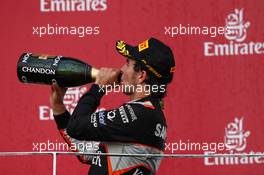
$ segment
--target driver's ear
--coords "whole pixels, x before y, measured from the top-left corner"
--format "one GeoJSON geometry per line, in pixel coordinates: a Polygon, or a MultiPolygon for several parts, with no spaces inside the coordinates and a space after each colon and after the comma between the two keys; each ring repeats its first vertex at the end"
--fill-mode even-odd
{"type": "Polygon", "coordinates": [[[147,78],[147,72],[144,70],[143,70],[139,72],[138,79],[138,83],[140,84],[144,82],[147,78]]]}

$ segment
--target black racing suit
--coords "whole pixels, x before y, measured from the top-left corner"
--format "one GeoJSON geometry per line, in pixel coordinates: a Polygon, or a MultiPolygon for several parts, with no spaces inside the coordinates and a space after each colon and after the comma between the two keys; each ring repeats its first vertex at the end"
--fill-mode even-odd
{"type": "MultiPolygon", "coordinates": [[[[97,84],[93,84],[90,90],[81,97],[72,115],[70,115],[68,111],[60,115],[54,116],[58,128],[62,136],[73,151],[88,153],[110,153],[133,154],[162,154],[165,146],[166,132],[166,121],[159,103],[159,99],[151,97],[146,97],[139,100],[131,101],[115,109],[95,112],[97,108],[100,104],[100,100],[104,94],[97,84]]],[[[78,157],[80,161],[91,165],[88,175],[153,175],[157,170],[161,162],[162,158],[158,157],[147,157],[101,156],[82,155],[78,157]]]]}

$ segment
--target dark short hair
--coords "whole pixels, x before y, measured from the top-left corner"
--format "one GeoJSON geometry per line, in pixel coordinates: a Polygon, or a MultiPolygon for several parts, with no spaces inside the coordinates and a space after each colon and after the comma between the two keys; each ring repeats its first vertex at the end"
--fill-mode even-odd
{"type": "Polygon", "coordinates": [[[145,70],[143,65],[136,61],[135,65],[134,66],[134,71],[138,72],[144,70],[147,72],[147,77],[148,76],[146,80],[145,81],[146,84],[151,86],[156,85],[159,87],[162,85],[164,86],[165,91],[163,92],[160,91],[154,92],[151,91],[151,96],[156,98],[163,99],[167,94],[167,84],[162,83],[158,81],[159,80],[151,75],[153,74],[148,73],[149,72],[145,70]]]}

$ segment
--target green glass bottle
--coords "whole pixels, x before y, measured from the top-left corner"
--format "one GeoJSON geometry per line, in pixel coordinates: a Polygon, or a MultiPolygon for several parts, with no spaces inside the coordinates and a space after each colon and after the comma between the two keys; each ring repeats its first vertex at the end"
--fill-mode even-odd
{"type": "Polygon", "coordinates": [[[98,70],[90,65],[75,58],[66,57],[60,56],[54,56],[37,54],[27,53],[23,53],[20,57],[18,61],[17,68],[17,75],[19,80],[24,83],[45,84],[51,85],[54,80],[62,87],[71,87],[83,85],[89,83],[94,82],[97,72],[98,74],[98,70]]]}

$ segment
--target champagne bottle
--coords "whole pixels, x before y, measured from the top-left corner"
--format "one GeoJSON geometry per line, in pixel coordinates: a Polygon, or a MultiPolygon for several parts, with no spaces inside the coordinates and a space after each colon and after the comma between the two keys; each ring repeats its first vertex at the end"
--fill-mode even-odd
{"type": "Polygon", "coordinates": [[[19,80],[24,83],[45,84],[51,84],[55,80],[59,86],[64,87],[71,87],[78,86],[93,82],[95,81],[95,78],[99,70],[90,65],[79,60],[75,58],[66,57],[60,56],[54,56],[37,54],[27,53],[23,53],[20,57],[18,61],[17,68],[17,75],[19,80]]]}

